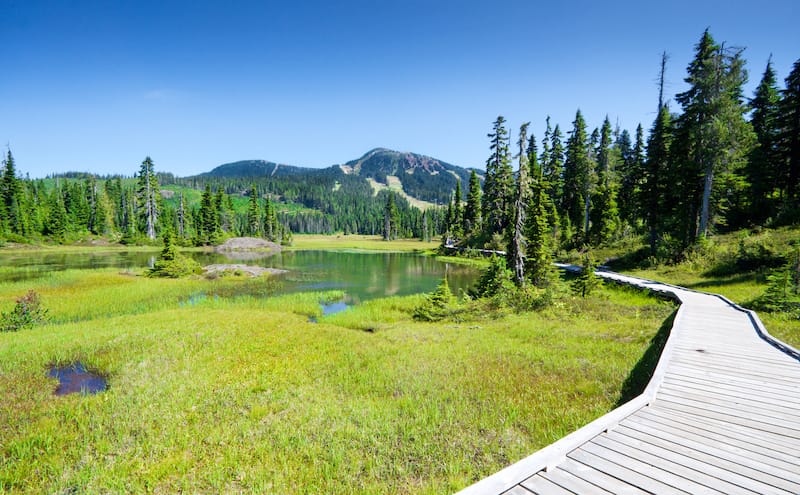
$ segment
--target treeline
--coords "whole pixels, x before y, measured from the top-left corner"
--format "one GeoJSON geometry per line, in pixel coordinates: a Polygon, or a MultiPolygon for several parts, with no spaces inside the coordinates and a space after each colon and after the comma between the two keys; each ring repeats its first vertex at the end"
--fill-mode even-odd
{"type": "Polygon", "coordinates": [[[292,232],[331,234],[335,232],[382,235],[385,229],[385,205],[390,199],[394,206],[391,238],[406,237],[430,238],[440,234],[445,226],[443,209],[424,212],[409,205],[403,197],[386,190],[374,194],[368,182],[361,177],[323,173],[299,176],[248,178],[220,178],[208,177],[180,178],[156,171],[152,159],[146,158],[133,178],[118,176],[99,177],[84,173],[68,173],[35,180],[18,178],[13,154],[9,150],[4,158],[0,192],[0,235],[3,239],[20,242],[43,239],[59,242],[75,241],[90,235],[105,236],[126,243],[147,243],[170,231],[181,244],[213,244],[231,236],[261,236],[277,242],[290,242],[292,232]]]}
{"type": "Polygon", "coordinates": [[[471,179],[465,206],[458,190],[447,212],[447,238],[463,246],[506,250],[511,266],[523,267],[523,255],[535,258],[560,247],[569,249],[603,245],[625,237],[645,235],[652,256],[675,261],[712,232],[757,226],[795,224],[800,220],[800,59],[795,63],[781,90],[770,59],[752,99],[746,99],[742,90],[747,78],[742,51],[716,42],[706,30],[697,46],[685,79],[690,88],[675,97],[680,109],[672,112],[662,96],[666,56],[662,57],[658,112],[646,140],[641,124],[633,133],[613,127],[607,116],[601,126],[590,131],[579,109],[567,135],[547,118],[545,134],[540,142],[528,134],[528,123],[521,126],[514,153],[504,117],[497,117],[490,134],[490,152],[483,189],[471,179]],[[518,161],[516,174],[511,168],[514,158],[518,161]]]}

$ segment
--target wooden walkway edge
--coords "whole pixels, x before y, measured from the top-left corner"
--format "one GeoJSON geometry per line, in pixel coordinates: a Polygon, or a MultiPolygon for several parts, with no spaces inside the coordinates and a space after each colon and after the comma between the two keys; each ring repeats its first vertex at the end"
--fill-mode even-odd
{"type": "MultiPolygon", "coordinates": [[[[600,270],[597,274],[605,279],[662,293],[681,302],[670,333],[650,382],[641,395],[530,456],[462,490],[457,495],[504,495],[610,493],[800,493],[800,352],[770,335],[756,314],[721,296],[600,270]]],[[[560,265],[563,269],[576,270],[572,265],[560,265]]]]}

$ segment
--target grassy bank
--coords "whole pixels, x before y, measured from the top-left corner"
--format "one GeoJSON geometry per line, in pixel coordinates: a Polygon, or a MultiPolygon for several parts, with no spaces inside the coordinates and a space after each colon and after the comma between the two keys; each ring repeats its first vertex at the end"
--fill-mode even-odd
{"type": "Polygon", "coordinates": [[[106,270],[63,272],[40,280],[0,284],[0,304],[7,309],[13,298],[31,287],[40,293],[54,323],[15,333],[0,334],[0,384],[6,399],[0,403],[0,491],[35,493],[162,492],[351,493],[450,493],[523,457],[613,408],[652,338],[673,309],[671,305],[629,290],[607,289],[588,300],[568,300],[563,306],[544,313],[479,317],[460,323],[425,324],[413,321],[409,315],[422,296],[374,300],[336,315],[322,316],[318,302],[338,295],[315,293],[272,296],[268,280],[152,280],[106,270]],[[46,375],[48,365],[78,360],[109,378],[109,391],[93,396],[52,396],[57,383],[46,375]]]}
{"type": "MultiPolygon", "coordinates": [[[[763,294],[767,286],[767,277],[774,268],[781,266],[783,258],[800,239],[800,228],[785,227],[772,230],[766,229],[756,232],[742,231],[712,237],[707,245],[689,255],[686,260],[675,264],[663,264],[641,268],[642,263],[631,262],[632,254],[638,246],[627,246],[623,249],[608,249],[601,251],[602,258],[617,258],[616,262],[611,263],[611,268],[635,276],[666,282],[696,290],[720,294],[745,307],[754,307],[756,299],[763,294]]],[[[771,334],[796,348],[800,348],[800,320],[784,314],[759,311],[759,316],[771,334]]]]}
{"type": "Polygon", "coordinates": [[[418,239],[401,239],[385,242],[381,236],[355,235],[345,235],[341,234],[335,235],[295,234],[293,238],[293,244],[285,249],[294,250],[358,250],[381,251],[410,252],[421,252],[435,250],[439,245],[439,241],[422,242],[418,239]]]}

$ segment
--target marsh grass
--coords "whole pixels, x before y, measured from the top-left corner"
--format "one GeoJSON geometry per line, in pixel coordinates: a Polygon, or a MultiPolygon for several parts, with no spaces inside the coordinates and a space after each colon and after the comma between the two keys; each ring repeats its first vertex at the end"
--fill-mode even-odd
{"type": "MultiPolygon", "coordinates": [[[[605,287],[587,299],[568,298],[562,306],[539,313],[480,315],[460,322],[420,323],[410,317],[422,295],[371,300],[334,315],[321,316],[320,301],[336,301],[341,292],[271,295],[270,280],[152,280],[109,270],[59,272],[34,284],[54,322],[25,332],[0,335],[0,439],[0,492],[19,493],[197,493],[450,493],[523,457],[613,408],[630,373],[673,306],[637,292],[605,287]],[[92,396],[53,396],[57,381],[46,376],[49,365],[77,362],[108,378],[108,391],[92,396]],[[308,315],[318,316],[318,323],[308,323],[308,315]],[[194,295],[194,303],[180,305],[194,295]]],[[[0,305],[6,304],[31,282],[0,283],[0,305]]]]}
{"type": "Polygon", "coordinates": [[[284,249],[295,250],[343,250],[366,251],[413,252],[433,251],[439,246],[438,241],[423,242],[418,239],[399,239],[385,242],[381,236],[357,235],[353,234],[349,235],[338,234],[337,235],[295,234],[293,238],[293,245],[284,249]]]}

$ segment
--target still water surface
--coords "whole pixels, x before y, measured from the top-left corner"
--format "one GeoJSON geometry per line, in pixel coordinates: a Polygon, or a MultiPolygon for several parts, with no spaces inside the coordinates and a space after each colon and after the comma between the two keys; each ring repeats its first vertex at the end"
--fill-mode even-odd
{"type": "MultiPolygon", "coordinates": [[[[277,276],[282,280],[278,292],[341,290],[345,292],[349,303],[356,304],[367,299],[432,291],[445,275],[454,294],[469,289],[477,279],[479,272],[473,268],[444,263],[431,257],[408,253],[378,253],[323,251],[288,251],[261,258],[254,253],[244,253],[245,259],[228,257],[222,254],[197,252],[187,253],[203,265],[215,263],[241,263],[288,270],[286,274],[277,276]]],[[[157,254],[152,252],[118,251],[114,252],[48,253],[26,253],[22,255],[0,255],[0,281],[31,280],[46,277],[48,273],[69,269],[94,269],[112,267],[122,270],[143,271],[153,263],[157,254]]]]}

